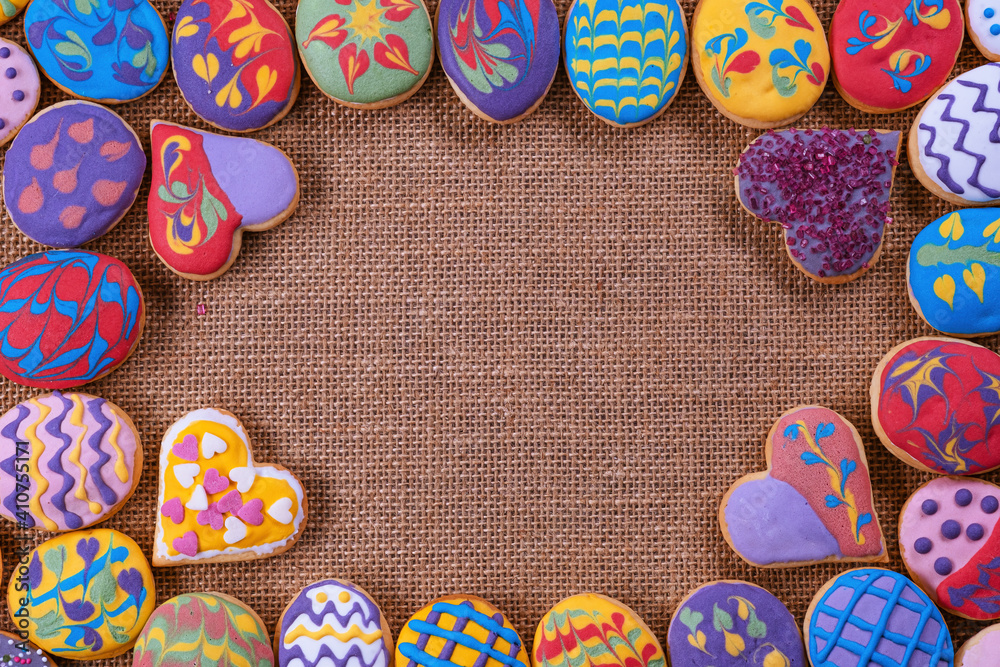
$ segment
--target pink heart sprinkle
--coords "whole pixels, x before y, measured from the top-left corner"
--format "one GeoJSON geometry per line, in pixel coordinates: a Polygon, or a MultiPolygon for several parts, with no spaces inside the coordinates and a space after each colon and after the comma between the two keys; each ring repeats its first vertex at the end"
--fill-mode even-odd
{"type": "Polygon", "coordinates": [[[195,531],[189,531],[181,537],[173,539],[173,548],[179,553],[191,557],[197,556],[198,551],[198,539],[195,531]]]}
{"type": "Polygon", "coordinates": [[[185,515],[185,509],[179,498],[175,497],[163,504],[161,508],[161,514],[166,517],[171,519],[174,524],[181,524],[185,515]]]}
{"type": "Polygon", "coordinates": [[[184,460],[193,462],[198,460],[199,454],[197,437],[192,434],[187,434],[182,441],[173,445],[172,449],[172,453],[177,457],[184,460]]]}
{"type": "Polygon", "coordinates": [[[198,513],[196,518],[198,525],[209,525],[215,530],[222,530],[224,523],[224,519],[223,515],[218,508],[219,503],[213,503],[208,506],[208,509],[198,513]]]}
{"type": "Polygon", "coordinates": [[[220,493],[226,490],[230,483],[228,478],[221,475],[217,469],[213,468],[209,468],[204,475],[203,484],[206,491],[210,494],[220,493]]]}
{"type": "Polygon", "coordinates": [[[237,514],[240,519],[250,525],[257,526],[261,525],[263,522],[262,508],[263,510],[263,501],[259,498],[255,498],[244,504],[237,514]]]}
{"type": "Polygon", "coordinates": [[[234,514],[238,513],[243,504],[241,495],[238,490],[234,490],[224,496],[218,502],[218,511],[222,513],[230,512],[234,514]]]}

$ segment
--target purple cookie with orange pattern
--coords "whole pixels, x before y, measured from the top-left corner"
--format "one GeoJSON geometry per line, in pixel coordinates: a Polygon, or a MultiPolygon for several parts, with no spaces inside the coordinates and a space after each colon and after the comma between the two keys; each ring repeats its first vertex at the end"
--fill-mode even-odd
{"type": "Polygon", "coordinates": [[[83,245],[105,234],[122,219],[134,203],[146,166],[146,157],[136,133],[122,118],[103,106],[85,101],[67,101],[48,107],[23,126],[8,150],[3,179],[4,200],[13,222],[28,237],[41,244],[58,248],[71,248],[83,245]]]}

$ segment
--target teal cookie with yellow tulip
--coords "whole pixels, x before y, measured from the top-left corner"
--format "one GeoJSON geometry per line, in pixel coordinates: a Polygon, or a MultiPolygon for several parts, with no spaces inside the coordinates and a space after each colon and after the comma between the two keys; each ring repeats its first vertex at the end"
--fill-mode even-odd
{"type": "Polygon", "coordinates": [[[743,581],[722,580],[705,584],[688,594],[678,606],[670,622],[667,639],[671,665],[689,667],[807,667],[803,642],[795,619],[782,602],[764,588],[743,581]]]}
{"type": "Polygon", "coordinates": [[[1000,332],[1000,208],[961,209],[943,216],[926,226],[915,238],[912,244],[907,265],[907,278],[910,300],[918,314],[931,326],[941,332],[960,337],[988,336],[1000,332]]]}

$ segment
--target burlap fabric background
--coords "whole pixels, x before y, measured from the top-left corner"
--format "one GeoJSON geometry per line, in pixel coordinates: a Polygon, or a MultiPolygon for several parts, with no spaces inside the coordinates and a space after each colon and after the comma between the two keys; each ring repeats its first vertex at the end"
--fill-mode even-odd
{"type": "MultiPolygon", "coordinates": [[[[929,476],[901,464],[873,436],[867,391],[872,370],[891,345],[930,332],[907,301],[903,266],[915,232],[951,208],[924,190],[903,163],[892,194],[894,216],[881,261],[866,277],[843,286],[821,286],[795,270],[782,247],[781,228],[762,223],[739,209],[729,174],[741,149],[758,134],[716,114],[689,70],[677,100],[661,119],[639,129],[615,131],[579,103],[562,68],[540,111],[514,127],[487,124],[462,107],[437,63],[427,83],[409,102],[388,110],[364,113],[338,107],[304,78],[299,102],[280,124],[252,136],[285,149],[300,170],[302,198],[295,216],[273,231],[247,235],[236,266],[214,282],[193,283],[168,272],[149,248],[144,220],[149,174],[134,209],[113,232],[87,247],[126,261],[143,287],[149,315],[139,349],[121,369],[84,389],[114,401],[131,415],[142,433],[147,459],[140,488],[123,510],[103,525],[125,531],[151,553],[160,437],[181,414],[206,405],[229,409],[244,420],[259,460],[292,468],[307,488],[310,526],[298,546],[283,556],[258,561],[155,570],[158,601],[190,591],[217,590],[245,600],[271,626],[298,588],[328,575],[351,579],[374,594],[396,633],[409,614],[434,596],[459,592],[477,593],[499,605],[529,644],[540,616],[562,597],[581,591],[605,592],[631,605],[664,641],[670,614],[689,589],[716,578],[743,578],[773,590],[800,620],[816,588],[847,565],[768,571],[748,567],[725,545],[716,518],[719,499],[735,478],[763,467],[763,439],[776,416],[798,403],[818,403],[838,410],[858,427],[867,445],[877,506],[896,569],[901,569],[895,518],[906,496],[929,476]]],[[[184,104],[170,73],[148,98],[116,108],[148,144],[148,122],[155,117],[207,128],[184,104]]],[[[846,105],[831,85],[800,126],[908,128],[917,110],[890,116],[867,116],[846,105]]],[[[38,250],[4,217],[0,233],[3,264],[38,250]]],[[[12,545],[41,541],[6,523],[0,530],[7,579],[12,545]]],[[[0,388],[3,410],[33,394],[4,380],[0,388]]],[[[948,617],[957,645],[983,626],[948,617]]],[[[967,37],[957,72],[985,63],[967,37]]],[[[46,81],[40,108],[67,97],[46,81]]],[[[24,44],[20,17],[0,32],[24,44]]],[[[284,0],[277,5],[292,24],[296,2],[284,0]]],[[[818,13],[828,26],[835,3],[822,2],[818,13]]],[[[166,18],[178,5],[158,2],[166,18]]],[[[103,664],[131,664],[129,655],[103,664]]],[[[997,338],[979,341],[997,350],[997,338]]]]}

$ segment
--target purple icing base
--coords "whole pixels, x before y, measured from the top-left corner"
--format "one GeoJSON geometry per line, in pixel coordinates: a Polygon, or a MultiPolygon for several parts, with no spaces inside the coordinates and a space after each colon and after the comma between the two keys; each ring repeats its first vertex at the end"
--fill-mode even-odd
{"type": "Polygon", "coordinates": [[[747,583],[731,581],[720,581],[708,584],[694,591],[675,611],[668,630],[668,642],[671,664],[677,667],[744,667],[767,664],[764,658],[776,648],[787,658],[790,667],[807,667],[804,647],[795,619],[781,601],[764,589],[747,583]],[[733,624],[727,631],[743,639],[745,647],[736,657],[727,652],[726,635],[715,627],[716,608],[728,616],[733,624]],[[748,632],[749,615],[745,620],[740,617],[738,596],[753,605],[753,613],[764,626],[763,637],[754,637],[760,631],[748,632]],[[698,620],[698,613],[703,618],[694,631],[705,633],[704,651],[694,646],[687,638],[693,634],[690,625],[698,620]]]}
{"type": "Polygon", "coordinates": [[[447,76],[471,104],[487,117],[501,122],[515,119],[527,113],[544,97],[554,77],[560,55],[561,30],[557,13],[552,0],[536,0],[538,17],[537,25],[532,27],[530,14],[531,0],[525,3],[518,0],[443,0],[439,5],[436,31],[441,63],[447,76]],[[471,3],[481,30],[480,43],[491,32],[498,33],[487,44],[501,44],[509,49],[510,55],[504,60],[517,68],[519,75],[513,82],[504,82],[487,93],[480,91],[469,82],[459,63],[453,44],[451,32],[471,3]],[[503,16],[499,30],[491,22],[490,16],[503,16]],[[534,32],[527,38],[523,38],[530,30],[534,32]]]}
{"type": "Polygon", "coordinates": [[[817,561],[842,554],[836,540],[809,505],[807,499],[788,483],[769,477],[746,481],[734,488],[725,506],[724,512],[728,533],[734,547],[743,558],[760,565],[817,561]]]}

